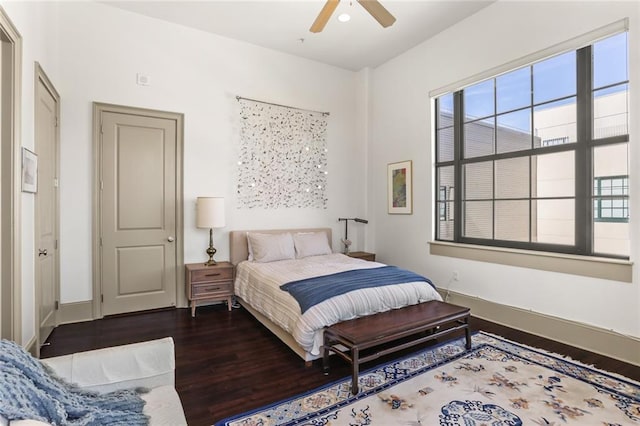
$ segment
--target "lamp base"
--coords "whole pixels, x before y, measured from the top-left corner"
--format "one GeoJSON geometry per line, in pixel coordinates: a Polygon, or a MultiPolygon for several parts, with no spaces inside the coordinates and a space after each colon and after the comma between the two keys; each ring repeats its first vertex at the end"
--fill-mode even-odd
{"type": "Polygon", "coordinates": [[[212,228],[210,228],[210,237],[209,246],[206,251],[207,255],[209,256],[209,260],[203,265],[208,266],[218,265],[217,264],[217,263],[213,258],[213,257],[217,251],[213,246],[212,232],[212,228]]]}

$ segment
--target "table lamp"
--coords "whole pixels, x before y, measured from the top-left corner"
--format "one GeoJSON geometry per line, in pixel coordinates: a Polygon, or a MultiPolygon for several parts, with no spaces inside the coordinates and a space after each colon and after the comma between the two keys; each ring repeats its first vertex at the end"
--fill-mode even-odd
{"type": "Polygon", "coordinates": [[[206,252],[210,259],[204,264],[207,266],[211,266],[217,264],[213,257],[217,251],[213,246],[213,228],[221,228],[225,226],[225,211],[224,198],[220,197],[197,197],[196,220],[196,226],[199,228],[209,228],[209,246],[206,251],[206,252]]]}

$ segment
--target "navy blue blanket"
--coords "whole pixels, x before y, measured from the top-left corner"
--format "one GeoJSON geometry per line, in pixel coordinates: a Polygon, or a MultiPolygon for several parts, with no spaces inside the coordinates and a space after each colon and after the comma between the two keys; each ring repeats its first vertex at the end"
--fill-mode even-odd
{"type": "Polygon", "coordinates": [[[410,271],[393,266],[383,266],[385,267],[353,270],[295,281],[280,285],[281,289],[290,293],[298,302],[303,313],[313,306],[329,298],[359,289],[377,287],[395,284],[414,282],[425,282],[435,288],[432,282],[426,278],[410,271]]]}

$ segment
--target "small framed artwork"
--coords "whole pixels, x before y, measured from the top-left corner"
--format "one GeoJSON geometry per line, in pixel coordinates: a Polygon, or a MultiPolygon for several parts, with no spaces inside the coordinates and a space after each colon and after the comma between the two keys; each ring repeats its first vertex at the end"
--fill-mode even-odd
{"type": "Polygon", "coordinates": [[[412,214],[412,160],[388,164],[388,214],[412,214]]]}
{"type": "Polygon", "coordinates": [[[37,191],[38,172],[37,163],[37,155],[33,152],[28,149],[23,147],[22,150],[22,191],[25,192],[36,193],[37,191]]]}

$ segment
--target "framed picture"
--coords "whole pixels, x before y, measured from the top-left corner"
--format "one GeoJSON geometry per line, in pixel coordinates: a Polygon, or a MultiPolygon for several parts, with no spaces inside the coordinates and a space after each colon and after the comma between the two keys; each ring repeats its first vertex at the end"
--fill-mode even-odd
{"type": "Polygon", "coordinates": [[[22,191],[25,192],[36,193],[37,191],[38,172],[37,165],[37,155],[33,152],[28,149],[23,147],[22,150],[22,191]]]}
{"type": "Polygon", "coordinates": [[[388,214],[412,214],[412,160],[388,164],[388,214]]]}

